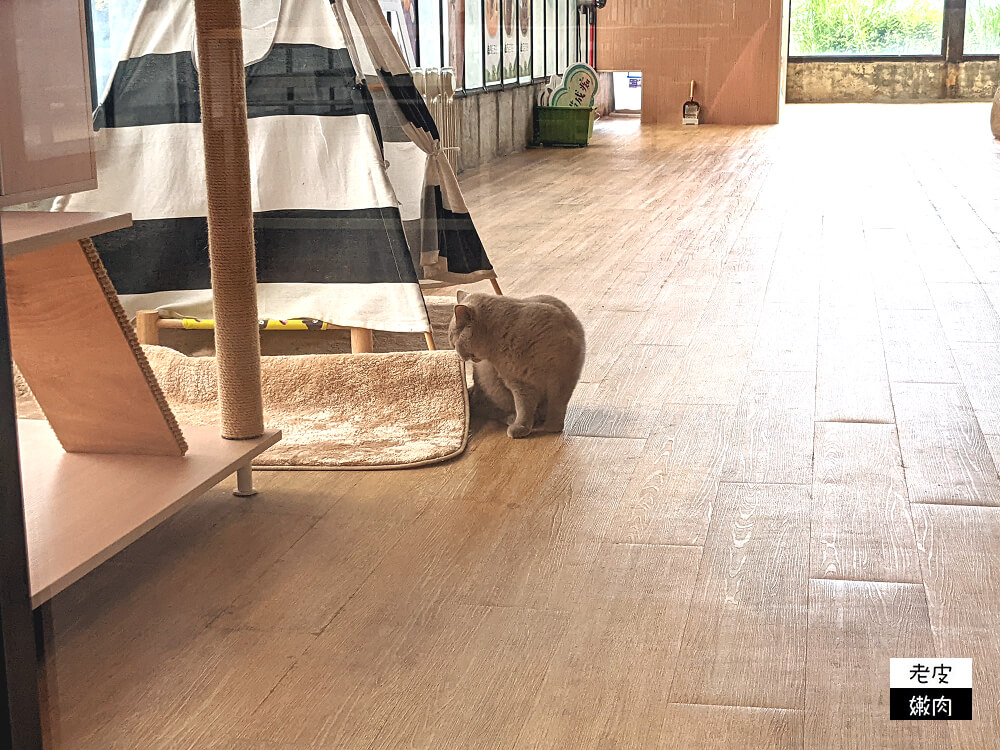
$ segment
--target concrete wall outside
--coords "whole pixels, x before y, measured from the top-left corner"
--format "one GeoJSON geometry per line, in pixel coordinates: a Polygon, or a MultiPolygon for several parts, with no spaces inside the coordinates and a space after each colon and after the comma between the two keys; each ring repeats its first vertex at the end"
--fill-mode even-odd
{"type": "Polygon", "coordinates": [[[525,149],[532,141],[533,119],[532,115],[537,95],[545,84],[534,84],[523,86],[470,93],[456,100],[457,113],[460,120],[460,172],[482,166],[496,159],[525,149]]]}
{"type": "Polygon", "coordinates": [[[1000,84],[1000,64],[997,60],[973,61],[951,64],[943,62],[909,61],[902,60],[879,62],[796,61],[788,63],[787,86],[787,101],[791,103],[834,102],[921,102],[945,100],[964,100],[989,101],[1000,84]]]}

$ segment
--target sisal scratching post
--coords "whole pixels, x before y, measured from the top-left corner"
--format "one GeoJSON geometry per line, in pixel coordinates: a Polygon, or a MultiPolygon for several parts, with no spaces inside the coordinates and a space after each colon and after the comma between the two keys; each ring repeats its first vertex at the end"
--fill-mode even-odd
{"type": "Polygon", "coordinates": [[[256,438],[263,434],[263,421],[254,244],[240,0],[195,0],[200,95],[207,183],[209,247],[214,308],[219,400],[222,437],[234,439],[256,438]]]}

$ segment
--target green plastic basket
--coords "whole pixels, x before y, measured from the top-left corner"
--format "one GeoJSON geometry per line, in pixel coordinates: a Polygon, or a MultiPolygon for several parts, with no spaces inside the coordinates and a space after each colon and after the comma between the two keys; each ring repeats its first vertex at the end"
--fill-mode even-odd
{"type": "Polygon", "coordinates": [[[537,130],[536,142],[544,145],[587,146],[593,133],[595,110],[591,108],[538,106],[535,111],[537,130]]]}

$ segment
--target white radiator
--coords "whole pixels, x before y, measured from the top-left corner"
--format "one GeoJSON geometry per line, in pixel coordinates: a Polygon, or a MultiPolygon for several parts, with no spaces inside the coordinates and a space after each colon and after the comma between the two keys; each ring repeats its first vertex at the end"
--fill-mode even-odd
{"type": "Polygon", "coordinates": [[[454,96],[456,83],[454,68],[414,68],[412,72],[416,88],[422,94],[439,131],[441,144],[453,168],[458,171],[459,128],[454,96]]]}

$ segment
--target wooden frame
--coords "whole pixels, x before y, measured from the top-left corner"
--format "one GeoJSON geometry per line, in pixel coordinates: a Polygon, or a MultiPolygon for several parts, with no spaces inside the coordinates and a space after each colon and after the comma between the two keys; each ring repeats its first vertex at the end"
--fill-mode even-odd
{"type": "MultiPolygon", "coordinates": [[[[188,427],[182,436],[142,355],[138,343],[93,249],[86,237],[97,229],[111,230],[131,224],[128,215],[12,212],[0,214],[7,272],[0,299],[0,355],[10,355],[9,340],[26,379],[48,420],[15,420],[10,370],[0,374],[0,428],[6,428],[0,446],[4,455],[3,473],[20,468],[21,482],[5,478],[0,491],[0,514],[20,513],[20,522],[3,518],[3,533],[26,529],[26,563],[32,572],[30,590],[25,573],[23,597],[35,606],[62,590],[227,476],[237,473],[236,496],[254,495],[250,461],[280,439],[280,430],[270,430],[251,440],[225,440],[215,427],[188,427]],[[21,442],[20,460],[6,460],[21,442]],[[73,304],[72,315],[58,308],[62,304],[73,304]],[[11,310],[10,336],[5,315],[11,310]],[[14,500],[9,493],[24,486],[14,500]]],[[[17,549],[16,539],[5,539],[4,551],[17,549]]]]}
{"type": "Polygon", "coordinates": [[[184,427],[190,448],[186,457],[65,453],[45,423],[39,420],[19,420],[18,425],[19,439],[24,448],[22,459],[31,604],[34,608],[63,590],[233,473],[237,474],[236,496],[253,496],[250,461],[280,439],[280,430],[269,430],[260,438],[249,440],[227,440],[220,437],[217,426],[184,427]]]}
{"type": "MultiPolygon", "coordinates": [[[[159,345],[159,330],[181,330],[185,329],[182,319],[161,317],[157,311],[153,310],[138,311],[136,318],[136,330],[139,342],[148,345],[159,345]]],[[[372,353],[374,349],[374,343],[373,330],[364,328],[350,327],[327,324],[327,330],[350,330],[352,353],[372,353]]],[[[425,331],[424,336],[428,351],[436,351],[436,346],[431,333],[425,331]]]]}
{"type": "Polygon", "coordinates": [[[7,299],[12,349],[17,364],[63,448],[68,452],[137,454],[182,456],[187,446],[142,352],[91,242],[87,240],[64,242],[7,258],[7,299]]]}

